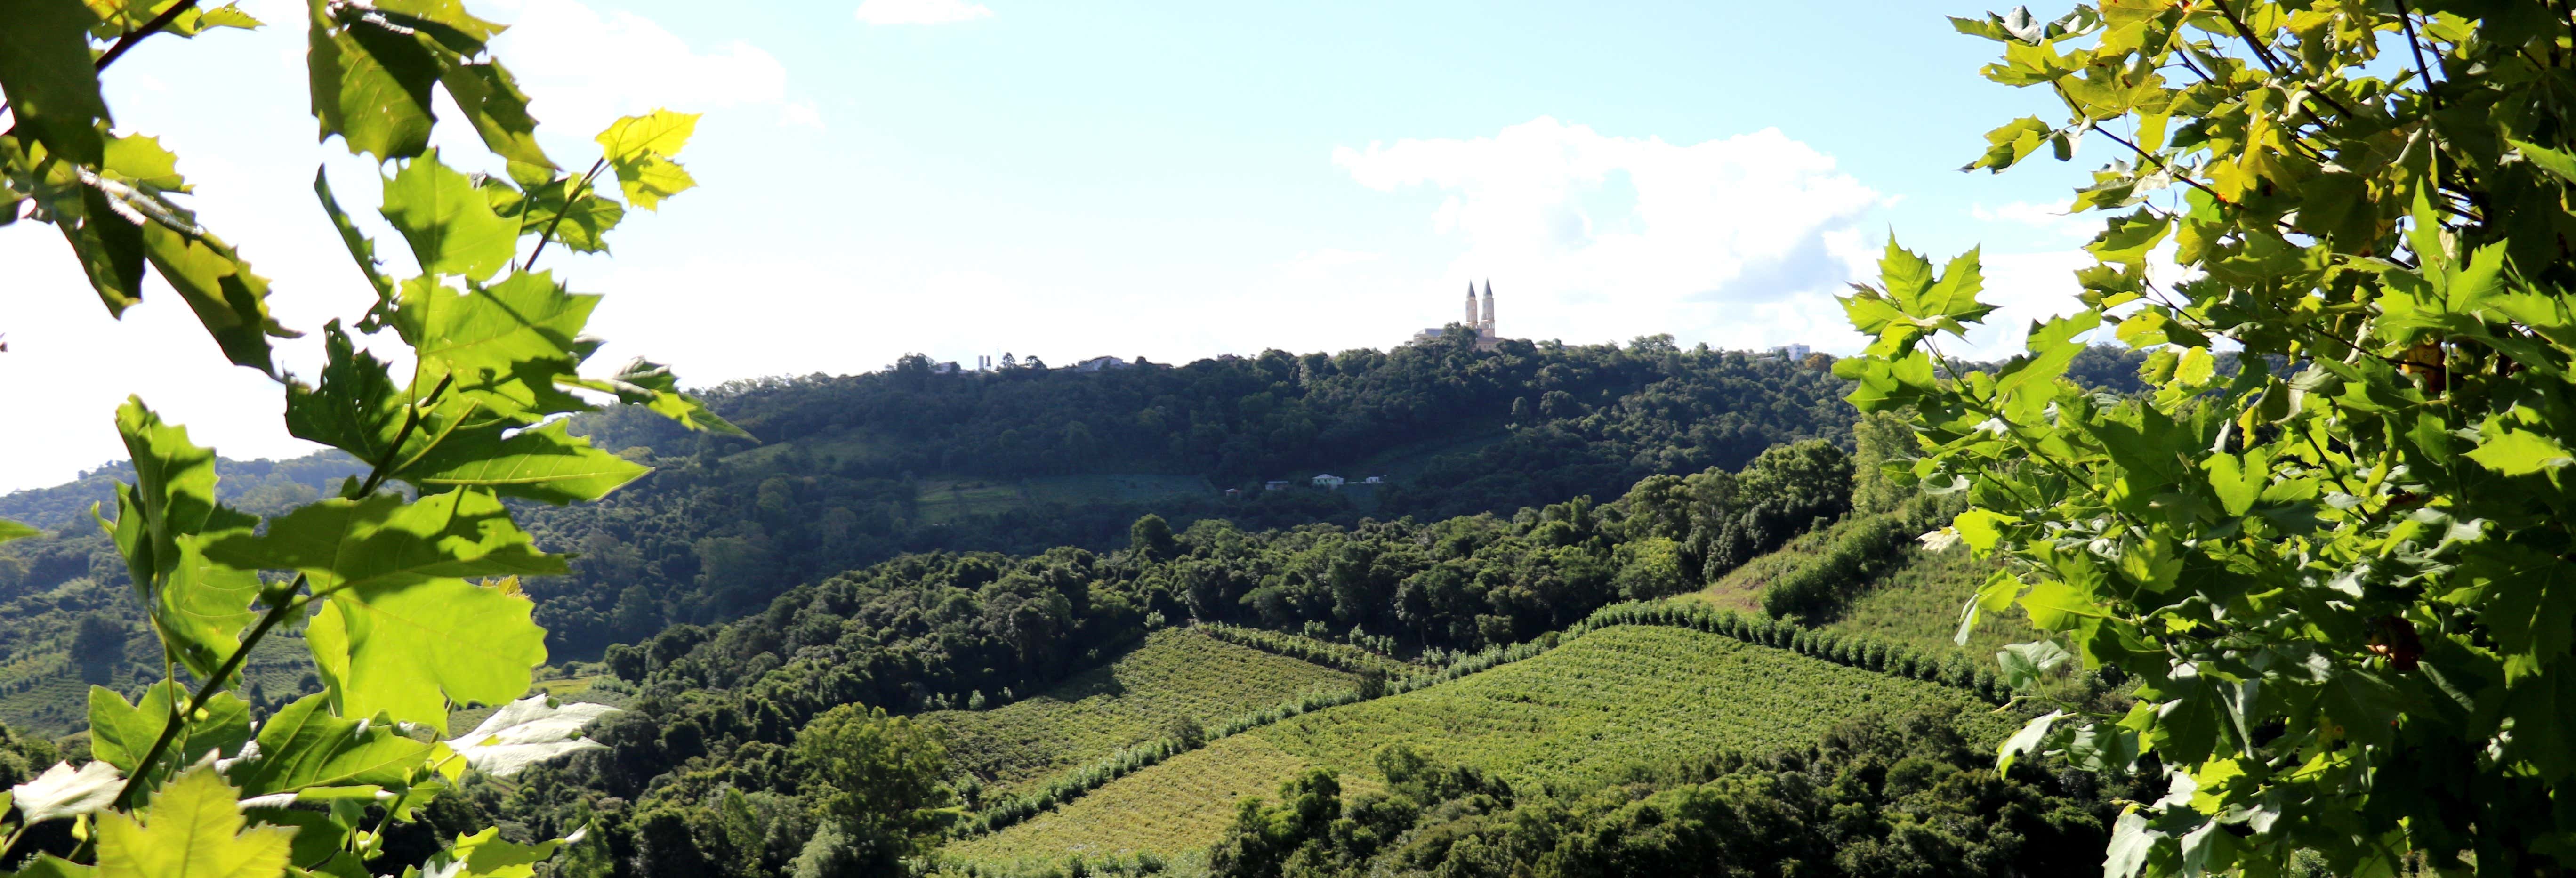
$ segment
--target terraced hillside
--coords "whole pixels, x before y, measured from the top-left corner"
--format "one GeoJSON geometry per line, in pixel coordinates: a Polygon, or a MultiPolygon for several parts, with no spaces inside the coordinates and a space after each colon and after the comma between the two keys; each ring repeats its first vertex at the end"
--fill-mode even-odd
{"type": "Polygon", "coordinates": [[[1112,663],[1071,677],[1046,692],[989,710],[949,710],[924,714],[925,721],[947,730],[949,753],[957,769],[984,782],[987,796],[1014,794],[1054,773],[1165,734],[1181,723],[1210,724],[1320,690],[1346,690],[1358,680],[1355,675],[1261,650],[1222,641],[1190,629],[1164,629],[1112,663]]]}
{"type": "Polygon", "coordinates": [[[1025,862],[1069,855],[1182,854],[1207,845],[1230,819],[1241,796],[1270,794],[1281,781],[1312,765],[1336,770],[1350,791],[1376,786],[1371,754],[1399,742],[1491,771],[1519,787],[1573,789],[1609,781],[1631,766],[1681,760],[1723,750],[1761,752],[1810,743],[1836,722],[1862,713],[1955,708],[1963,725],[1985,740],[1999,740],[2011,723],[1988,714],[1989,706],[1961,690],[1842,665],[1684,628],[1626,625],[1592,631],[1538,656],[1431,688],[1305,715],[1223,740],[1105,785],[1080,799],[1003,831],[951,845],[946,853],[967,862],[1025,862]]]}

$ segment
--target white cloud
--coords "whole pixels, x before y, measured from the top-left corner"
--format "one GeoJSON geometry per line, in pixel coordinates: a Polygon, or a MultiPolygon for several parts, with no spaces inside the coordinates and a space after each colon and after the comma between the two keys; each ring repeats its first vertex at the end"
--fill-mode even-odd
{"type": "Polygon", "coordinates": [[[992,17],[994,13],[986,5],[958,0],[864,0],[855,11],[856,19],[869,25],[934,24],[954,23],[992,17]]]}
{"type": "Polygon", "coordinates": [[[793,127],[802,127],[817,130],[825,130],[826,126],[817,104],[811,101],[798,101],[785,104],[781,109],[781,124],[793,127]]]}
{"type": "Polygon", "coordinates": [[[584,141],[618,117],[664,108],[685,112],[702,112],[752,105],[773,106],[786,104],[786,72],[768,52],[738,39],[703,53],[650,19],[620,9],[604,14],[574,0],[499,0],[496,18],[512,26],[494,42],[494,53],[505,60],[533,100],[531,109],[555,136],[577,136],[584,141]]]}
{"type": "Polygon", "coordinates": [[[2050,234],[2081,240],[2088,240],[2102,229],[2100,214],[2069,214],[2052,205],[2018,201],[1991,208],[1981,203],[1971,206],[1971,217],[1979,221],[2031,227],[2050,234]]]}
{"type": "Polygon", "coordinates": [[[1834,159],[1773,129],[1681,146],[1656,138],[1617,137],[1544,117],[1475,139],[1410,140],[1335,150],[1334,160],[1363,185],[1386,191],[1424,185],[1449,195],[1432,216],[1434,230],[1463,241],[1444,285],[1468,278],[1493,278],[1507,336],[1607,342],[1656,332],[1736,348],[1792,342],[1845,346],[1856,344],[1830,296],[1875,258],[1859,221],[1885,201],[1880,194],[1836,170],[1834,159]]]}

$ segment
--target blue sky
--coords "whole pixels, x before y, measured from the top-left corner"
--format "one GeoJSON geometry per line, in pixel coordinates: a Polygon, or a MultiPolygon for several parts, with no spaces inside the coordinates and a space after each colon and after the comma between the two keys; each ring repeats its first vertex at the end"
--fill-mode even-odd
{"type": "MultiPolygon", "coordinates": [[[[1982,243],[1993,293],[2015,322],[2056,308],[2083,234],[2050,212],[2102,154],[1995,175],[1957,173],[1997,123],[2050,108],[2042,95],[1988,84],[1974,75],[1995,45],[1952,33],[1942,16],[1983,10],[1930,3],[1466,3],[1462,2],[1239,4],[889,0],[740,4],[579,0],[494,0],[467,5],[516,28],[498,48],[532,94],[558,160],[591,154],[587,137],[613,116],[663,106],[707,114],[684,159],[703,186],[620,229],[614,256],[553,262],[580,290],[610,294],[592,326],[612,342],[599,365],[647,354],[694,382],[878,368],[908,350],[954,360],[1007,351],[1060,364],[1102,353],[1172,362],[1225,353],[1387,347],[1454,316],[1464,281],[1492,279],[1506,336],[1598,343],[1660,332],[1728,348],[1802,342],[1841,352],[1857,347],[1829,296],[1866,271],[1888,232],[1939,257],[1982,243]]],[[[108,74],[120,128],[163,136],[195,182],[202,214],[276,282],[276,311],[301,330],[362,311],[368,299],[304,188],[320,163],[358,214],[372,216],[371,167],[312,139],[301,72],[301,3],[252,0],[269,29],[149,42],[108,74]]],[[[52,418],[44,429],[15,431],[0,490],[51,484],[117,455],[110,411],[136,391],[233,457],[295,455],[307,449],[278,428],[275,385],[221,362],[171,295],[108,321],[50,228],[23,223],[0,230],[0,261],[37,295],[0,295],[0,377],[52,418]]],[[[470,130],[442,125],[442,141],[473,152],[470,130]]]]}

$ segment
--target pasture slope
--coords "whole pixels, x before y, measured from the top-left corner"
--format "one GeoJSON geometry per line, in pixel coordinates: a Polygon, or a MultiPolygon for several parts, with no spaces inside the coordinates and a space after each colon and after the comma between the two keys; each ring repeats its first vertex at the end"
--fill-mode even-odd
{"type": "Polygon", "coordinates": [[[1180,723],[1207,725],[1316,692],[1347,690],[1358,681],[1355,675],[1270,652],[1223,641],[1191,629],[1169,628],[1150,634],[1142,644],[1108,664],[1070,677],[1045,692],[992,709],[938,711],[923,715],[923,721],[944,730],[954,768],[981,781],[986,798],[1017,793],[1048,776],[1165,734],[1180,723]]]}
{"type": "Polygon", "coordinates": [[[1353,792],[1380,785],[1370,758],[1380,747],[1399,742],[1492,772],[1523,788],[1577,789],[1614,780],[1628,767],[1679,760],[1720,751],[1764,752],[1809,744],[1839,720],[1871,711],[1899,712],[1926,707],[1957,710],[1963,727],[1984,740],[2000,740],[2014,724],[1967,690],[1813,658],[1713,633],[1662,625],[1612,625],[1575,636],[1534,657],[1412,692],[1313,712],[1221,740],[1116,780],[1060,807],[998,832],[953,843],[943,853],[954,862],[1002,866],[1083,856],[1184,855],[1213,842],[1244,795],[1272,796],[1279,783],[1310,766],[1333,769],[1353,792]]]}

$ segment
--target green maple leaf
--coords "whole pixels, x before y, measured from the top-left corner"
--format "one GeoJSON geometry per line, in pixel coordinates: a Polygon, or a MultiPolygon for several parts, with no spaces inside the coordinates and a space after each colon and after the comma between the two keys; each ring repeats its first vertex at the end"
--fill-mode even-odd
{"type": "Polygon", "coordinates": [[[134,816],[114,812],[100,817],[96,829],[98,878],[275,878],[286,870],[294,830],[280,827],[245,828],[235,790],[210,768],[186,772],[158,792],[150,808],[134,816]]]}
{"type": "Polygon", "coordinates": [[[307,574],[316,593],[401,587],[435,579],[512,574],[547,575],[565,573],[562,557],[536,551],[530,536],[515,526],[498,499],[485,492],[461,489],[406,503],[400,497],[381,494],[357,500],[330,497],[269,520],[265,534],[228,536],[207,546],[208,556],[244,568],[293,570],[307,574]]]}
{"type": "Polygon", "coordinates": [[[273,319],[267,308],[268,284],[229,244],[201,230],[177,229],[159,222],[147,223],[140,229],[144,252],[160,275],[180,294],[231,362],[275,375],[267,337],[294,338],[302,334],[284,328],[273,319]]]}
{"type": "MultiPolygon", "coordinates": [[[[93,756],[131,774],[141,772],[155,776],[173,763],[167,760],[145,771],[142,761],[167,727],[175,706],[183,706],[190,698],[176,682],[164,681],[146,689],[137,703],[129,703],[114,691],[94,685],[89,692],[89,719],[93,756]]],[[[179,754],[175,764],[189,764],[211,751],[223,756],[236,755],[251,735],[249,703],[227,693],[218,693],[206,703],[204,716],[187,719],[167,753],[179,754]]]]}
{"type": "Polygon", "coordinates": [[[374,18],[352,13],[343,21],[330,3],[311,0],[308,65],[313,113],[320,122],[321,140],[339,134],[352,154],[374,155],[379,162],[416,156],[426,149],[434,120],[429,95],[439,73],[439,60],[417,36],[399,31],[374,18]]]}
{"type": "Polygon", "coordinates": [[[692,135],[699,115],[678,113],[658,109],[648,114],[619,119],[595,138],[604,150],[603,157],[615,171],[629,202],[646,210],[656,210],[660,201],[696,185],[685,169],[672,160],[692,135]]]}
{"type": "MultiPolygon", "coordinates": [[[[66,189],[39,185],[36,197],[55,216],[55,225],[69,243],[84,272],[111,315],[120,316],[124,310],[140,301],[145,261],[141,227],[116,212],[105,195],[92,186],[76,186],[66,189]]],[[[16,203],[7,205],[14,212],[16,203]]]]}
{"type": "Polygon", "coordinates": [[[290,435],[340,448],[371,464],[386,461],[394,436],[399,432],[403,406],[385,363],[357,349],[336,320],[324,326],[326,361],[316,386],[293,380],[286,388],[289,402],[284,419],[290,435]]]}
{"type": "Polygon", "coordinates": [[[406,466],[395,476],[430,490],[467,486],[483,488],[505,495],[559,504],[597,499],[647,473],[650,469],[592,446],[585,437],[567,435],[567,423],[560,420],[507,435],[497,424],[448,439],[420,461],[406,466]]]}
{"type": "Polygon", "coordinates": [[[501,703],[523,694],[533,682],[532,669],[545,661],[544,629],[530,621],[533,604],[518,591],[515,578],[485,586],[444,578],[336,591],[308,627],[308,640],[318,669],[340,714],[387,714],[396,720],[420,723],[445,733],[450,704],[501,703]]]}
{"type": "Polygon", "coordinates": [[[325,695],[312,695],[285,706],[261,725],[258,736],[260,757],[235,764],[229,778],[241,785],[244,796],[290,793],[314,787],[369,785],[388,787],[404,785],[413,770],[427,760],[433,745],[401,736],[391,724],[370,724],[330,714],[325,695]]]}
{"type": "Polygon", "coordinates": [[[528,112],[529,99],[505,68],[497,63],[457,63],[446,65],[440,79],[486,144],[493,152],[515,162],[551,168],[555,165],[535,142],[534,133],[537,122],[528,112]]]}
{"type": "Polygon", "coordinates": [[[547,413],[588,410],[588,404],[554,386],[558,378],[569,378],[590,349],[576,341],[599,297],[569,294],[545,272],[515,272],[500,282],[465,293],[422,279],[406,282],[389,322],[413,345],[428,375],[453,374],[456,390],[475,396],[493,412],[532,421],[547,413]]]}
{"type": "Polygon", "coordinates": [[[522,694],[530,682],[530,668],[544,660],[543,630],[529,619],[532,605],[514,586],[478,586],[459,577],[565,573],[562,557],[536,552],[528,535],[514,526],[498,499],[485,491],[461,489],[407,503],[394,496],[322,500],[271,520],[264,535],[231,537],[211,545],[209,552],[238,565],[302,571],[327,601],[308,627],[308,644],[340,714],[366,716],[378,712],[445,730],[447,701],[496,703],[522,694]]]}
{"type": "Polygon", "coordinates": [[[9,24],[0,30],[0,91],[5,91],[17,125],[52,153],[87,167],[100,164],[105,146],[99,128],[111,122],[92,63],[87,33],[99,20],[80,0],[0,0],[0,20],[9,24]]]}
{"type": "Polygon", "coordinates": [[[2526,475],[2565,466],[2576,461],[2576,456],[2554,438],[2539,433],[2502,426],[2500,419],[2491,419],[2483,432],[2487,438],[2466,455],[2492,471],[2509,476],[2526,475]]]}
{"type": "Polygon", "coordinates": [[[391,307],[395,296],[395,287],[382,271],[380,262],[375,255],[374,243],[358,230],[345,211],[341,208],[331,190],[324,169],[317,168],[314,185],[317,196],[352,258],[378,295],[379,304],[359,326],[366,330],[391,307]]]}
{"type": "Polygon", "coordinates": [[[213,540],[247,533],[257,519],[219,505],[215,499],[214,452],[192,444],[184,427],[164,423],[138,399],[131,398],[118,412],[118,428],[136,468],[137,482],[118,488],[119,515],[110,535],[128,564],[130,579],[146,601],[172,655],[198,674],[211,674],[238,646],[238,635],[255,615],[248,609],[262,586],[254,571],[212,561],[203,550],[213,540]]]}
{"type": "Polygon", "coordinates": [[[511,264],[520,230],[517,221],[494,214],[490,202],[467,176],[443,165],[435,148],[405,164],[393,177],[385,179],[382,214],[406,239],[425,273],[462,275],[472,280],[481,281],[511,264]]]}

